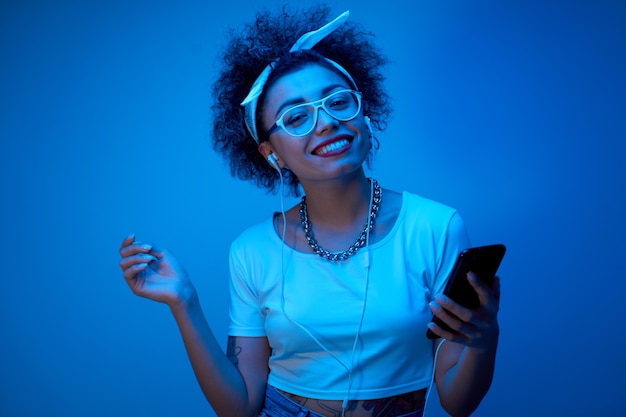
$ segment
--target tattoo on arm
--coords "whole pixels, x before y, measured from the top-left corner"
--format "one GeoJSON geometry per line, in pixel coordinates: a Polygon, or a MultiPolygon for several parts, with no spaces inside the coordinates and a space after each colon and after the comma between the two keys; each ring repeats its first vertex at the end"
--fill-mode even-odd
{"type": "Polygon", "coordinates": [[[237,338],[232,336],[228,337],[226,357],[233,363],[235,367],[238,367],[238,356],[241,352],[241,347],[237,345],[237,338]]]}

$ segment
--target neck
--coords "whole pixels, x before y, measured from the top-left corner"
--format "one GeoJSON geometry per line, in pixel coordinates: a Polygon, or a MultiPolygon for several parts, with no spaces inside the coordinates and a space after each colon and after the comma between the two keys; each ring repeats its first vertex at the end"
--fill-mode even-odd
{"type": "Polygon", "coordinates": [[[340,178],[335,180],[317,181],[310,181],[302,184],[306,194],[307,209],[309,216],[315,224],[324,227],[340,227],[356,222],[360,224],[368,211],[369,207],[371,185],[364,173],[361,169],[360,171],[350,178],[340,178]]]}

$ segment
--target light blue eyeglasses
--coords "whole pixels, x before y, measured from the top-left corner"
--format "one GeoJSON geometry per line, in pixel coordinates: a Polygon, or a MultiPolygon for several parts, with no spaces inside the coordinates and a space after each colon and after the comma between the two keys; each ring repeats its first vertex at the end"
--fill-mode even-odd
{"type": "Polygon", "coordinates": [[[360,111],[361,107],[361,93],[353,90],[346,89],[337,91],[319,100],[313,102],[300,104],[291,107],[281,114],[275,123],[267,132],[267,137],[280,127],[288,134],[295,137],[300,137],[308,135],[315,128],[317,121],[320,107],[328,114],[338,121],[347,121],[355,118],[360,111]]]}

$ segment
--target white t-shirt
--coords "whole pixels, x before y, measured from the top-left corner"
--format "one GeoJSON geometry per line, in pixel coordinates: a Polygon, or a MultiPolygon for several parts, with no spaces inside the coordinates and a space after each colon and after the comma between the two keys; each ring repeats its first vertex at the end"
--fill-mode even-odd
{"type": "Polygon", "coordinates": [[[350,399],[377,399],[425,388],[429,385],[432,369],[432,342],[425,335],[432,314],[428,306],[434,295],[441,292],[459,252],[470,246],[463,220],[453,208],[405,191],[397,222],[387,236],[345,261],[331,262],[315,254],[298,252],[284,244],[276,232],[271,218],[244,231],[232,244],[230,258],[231,279],[230,292],[230,319],[229,336],[267,337],[272,350],[268,383],[282,390],[305,397],[332,400],[343,400],[349,390],[350,399]],[[357,345],[353,352],[354,341],[361,322],[364,300],[366,304],[357,345]],[[369,249],[370,265],[369,279],[365,265],[365,251],[369,249]],[[352,386],[348,389],[348,369],[352,369],[352,386]]]}

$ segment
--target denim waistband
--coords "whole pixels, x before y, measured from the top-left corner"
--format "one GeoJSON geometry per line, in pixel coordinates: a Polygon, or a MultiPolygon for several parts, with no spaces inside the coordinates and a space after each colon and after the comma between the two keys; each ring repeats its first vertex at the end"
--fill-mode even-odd
{"type": "MultiPolygon", "coordinates": [[[[274,387],[268,384],[266,389],[265,404],[258,417],[325,417],[325,416],[298,404],[283,394],[274,387]]],[[[424,409],[393,417],[422,417],[424,409]]]]}
{"type": "Polygon", "coordinates": [[[300,405],[287,397],[272,386],[268,384],[266,389],[265,404],[258,417],[326,417],[300,405]]]}

